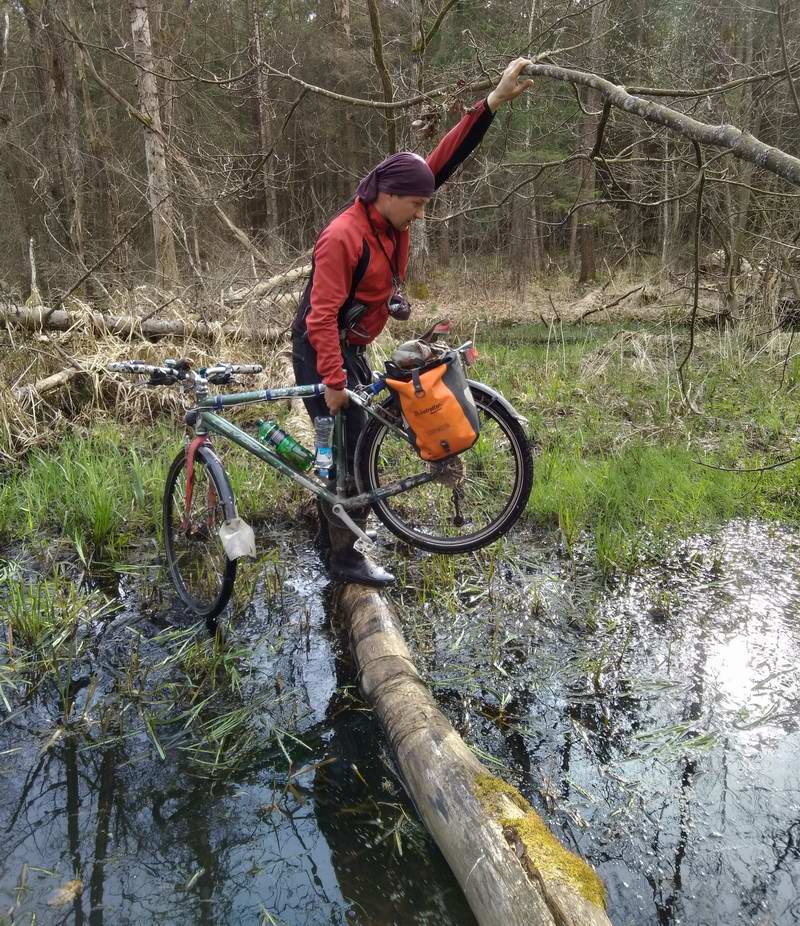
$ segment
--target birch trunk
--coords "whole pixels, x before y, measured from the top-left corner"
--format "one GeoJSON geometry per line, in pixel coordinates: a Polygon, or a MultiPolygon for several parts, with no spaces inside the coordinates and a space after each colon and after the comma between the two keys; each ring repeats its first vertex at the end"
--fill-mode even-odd
{"type": "Polygon", "coordinates": [[[267,156],[274,144],[272,125],[272,117],[268,94],[268,83],[266,73],[262,67],[263,57],[263,48],[259,10],[256,0],[251,0],[251,42],[254,61],[257,66],[256,75],[256,94],[257,114],[260,148],[260,157],[264,158],[260,172],[263,186],[264,206],[264,228],[271,232],[278,226],[278,208],[272,155],[267,156]]]}
{"type": "Polygon", "coordinates": [[[588,865],[563,847],[517,790],[491,775],[463,742],[439,708],[413,665],[394,611],[374,589],[352,584],[343,587],[339,600],[346,619],[361,690],[379,718],[406,787],[420,815],[449,864],[481,926],[611,926],[604,909],[604,890],[596,874],[588,865]]]}
{"type": "Polygon", "coordinates": [[[154,67],[147,0],[129,0],[129,10],[135,62],[137,66],[137,78],[140,109],[149,118],[151,127],[144,130],[145,154],[148,178],[148,198],[152,209],[152,224],[157,276],[160,285],[173,286],[179,282],[177,261],[173,234],[174,218],[171,180],[167,166],[160,112],[159,94],[154,67]]]}

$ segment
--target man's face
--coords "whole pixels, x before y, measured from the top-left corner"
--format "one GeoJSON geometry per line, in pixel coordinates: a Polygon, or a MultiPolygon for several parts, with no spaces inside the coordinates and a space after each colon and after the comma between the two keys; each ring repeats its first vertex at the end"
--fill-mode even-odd
{"type": "Polygon", "coordinates": [[[383,214],[386,219],[392,224],[394,228],[400,231],[408,229],[413,221],[424,218],[426,205],[429,201],[429,197],[411,196],[388,194],[385,199],[383,214]]]}

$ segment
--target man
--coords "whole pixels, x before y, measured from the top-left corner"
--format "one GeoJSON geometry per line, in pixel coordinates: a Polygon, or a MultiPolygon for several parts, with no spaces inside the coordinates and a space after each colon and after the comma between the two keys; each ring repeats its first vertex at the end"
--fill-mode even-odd
{"type": "MultiPolygon", "coordinates": [[[[390,314],[406,320],[411,310],[399,292],[408,264],[410,224],[425,216],[425,207],[436,189],[450,177],[482,139],[500,105],[524,92],[534,81],[518,79],[529,60],[521,57],[508,64],[497,86],[486,99],[473,106],[425,160],[410,151],[392,155],[371,171],[359,184],[354,200],[323,229],[314,248],[311,276],[292,326],[294,371],[297,384],[325,383],[325,396],[305,401],[311,418],[344,410],[347,460],[351,472],[356,443],[364,422],[364,412],[348,403],[346,388],[371,382],[371,373],[366,357],[366,346],[381,333],[390,314]]],[[[320,511],[320,536],[329,548],[328,572],[337,579],[378,586],[390,585],[395,578],[354,549],[355,535],[333,515],[320,511]]],[[[364,530],[368,511],[350,512],[355,522],[364,530]]]]}

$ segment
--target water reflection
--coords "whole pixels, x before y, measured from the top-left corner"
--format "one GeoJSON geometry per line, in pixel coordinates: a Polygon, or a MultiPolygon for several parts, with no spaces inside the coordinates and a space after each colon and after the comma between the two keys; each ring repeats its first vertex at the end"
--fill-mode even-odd
{"type": "MultiPolygon", "coordinates": [[[[621,926],[734,923],[783,926],[800,921],[800,679],[800,534],[757,524],[732,524],[718,534],[679,545],[671,557],[617,590],[604,587],[588,562],[564,563],[533,539],[523,550],[511,550],[487,587],[480,558],[459,561],[464,587],[453,600],[407,608],[407,635],[452,721],[474,745],[503,762],[522,791],[543,811],[562,838],[595,864],[608,884],[613,921],[621,926]]],[[[7,851],[0,861],[0,911],[12,922],[64,923],[243,923],[468,926],[473,920],[454,881],[396,781],[377,724],[355,695],[350,666],[330,622],[319,564],[308,548],[294,547],[263,571],[240,631],[250,650],[245,698],[279,690],[282,702],[259,719],[265,745],[245,768],[214,784],[198,777],[189,755],[176,746],[162,762],[144,732],[104,746],[100,731],[50,741],[53,706],[30,702],[0,727],[0,823],[7,851]],[[267,734],[284,729],[280,747],[267,734]]],[[[135,594],[103,631],[97,663],[110,673],[100,690],[113,693],[113,668],[123,672],[131,628],[156,633],[133,609],[135,594]]],[[[74,667],[74,689],[84,688],[96,666],[74,667]]]]}
{"type": "MultiPolygon", "coordinates": [[[[247,683],[253,693],[276,686],[291,694],[280,717],[264,718],[265,728],[280,721],[286,732],[280,748],[266,739],[262,754],[237,773],[215,783],[200,777],[189,756],[176,747],[161,761],[145,732],[105,745],[100,730],[60,735],[42,750],[54,721],[43,704],[31,702],[0,728],[0,823],[6,850],[0,862],[0,911],[10,923],[107,924],[130,923],[187,924],[397,924],[415,922],[449,926],[474,922],[456,884],[395,781],[375,721],[352,694],[354,681],[329,623],[322,577],[312,552],[301,550],[305,560],[295,576],[284,575],[279,594],[266,578],[259,586],[254,606],[241,627],[242,634],[253,632],[252,672],[247,683]],[[30,730],[48,730],[32,744],[30,730]]],[[[106,627],[102,637],[119,662],[122,636],[106,627]]],[[[121,629],[137,621],[128,611],[115,616],[121,629]]]]}
{"type": "Polygon", "coordinates": [[[762,524],[733,523],[717,534],[679,545],[673,556],[616,590],[604,587],[587,563],[565,564],[536,546],[536,537],[516,556],[518,580],[488,589],[488,618],[478,612],[442,613],[436,621],[436,648],[428,670],[448,696],[442,699],[451,717],[479,747],[516,769],[516,784],[549,816],[551,824],[597,866],[608,885],[615,924],[788,924],[798,922],[800,786],[798,711],[800,702],[800,533],[762,524]],[[510,645],[491,656],[499,626],[510,645]],[[520,601],[520,584],[528,590],[528,601],[520,601]],[[527,659],[518,659],[519,647],[527,648],[527,659]]]}

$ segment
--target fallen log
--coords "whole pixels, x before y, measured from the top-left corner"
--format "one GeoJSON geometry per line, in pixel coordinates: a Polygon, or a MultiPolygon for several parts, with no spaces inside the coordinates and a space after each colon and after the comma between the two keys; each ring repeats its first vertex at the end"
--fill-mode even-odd
{"type": "Polygon", "coordinates": [[[259,340],[276,340],[283,334],[284,329],[275,327],[259,329],[245,328],[239,325],[219,325],[176,319],[142,319],[135,316],[107,315],[86,310],[79,313],[71,313],[61,309],[49,309],[43,306],[29,307],[12,306],[0,308],[0,322],[32,330],[48,329],[61,331],[86,329],[103,334],[109,333],[122,337],[140,336],[148,339],[166,337],[194,337],[212,339],[220,334],[231,337],[259,340]]]}
{"type": "Polygon", "coordinates": [[[44,396],[69,384],[76,378],[87,375],[86,371],[76,368],[63,370],[30,384],[13,388],[12,393],[17,400],[22,403],[33,400],[38,396],[44,396]]]}
{"type": "MultiPolygon", "coordinates": [[[[306,279],[311,271],[311,265],[308,264],[247,287],[241,287],[235,290],[232,286],[224,297],[225,304],[237,304],[247,301],[260,299],[277,288],[306,279]]],[[[302,292],[284,294],[283,298],[299,301],[302,292]]]]}
{"type": "Polygon", "coordinates": [[[611,926],[604,908],[605,891],[599,877],[588,864],[564,848],[518,791],[493,775],[477,760],[438,707],[411,660],[395,612],[376,590],[352,584],[342,587],[338,603],[347,621],[349,638],[362,693],[379,718],[407,790],[425,824],[447,860],[481,926],[611,926]]]}

